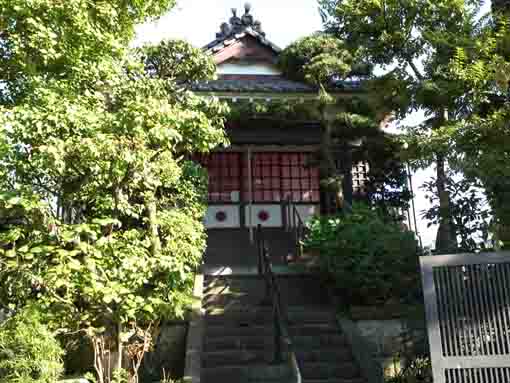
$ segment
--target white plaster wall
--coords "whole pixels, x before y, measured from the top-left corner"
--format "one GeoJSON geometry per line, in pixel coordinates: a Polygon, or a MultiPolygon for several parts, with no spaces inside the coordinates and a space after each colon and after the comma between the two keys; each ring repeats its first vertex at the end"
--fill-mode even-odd
{"type": "Polygon", "coordinates": [[[209,206],[204,220],[204,224],[206,228],[240,228],[240,207],[236,205],[215,205],[213,206],[209,206]],[[225,221],[221,222],[216,219],[216,214],[221,211],[225,212],[227,216],[225,221]]]}
{"type": "Polygon", "coordinates": [[[282,74],[275,65],[263,63],[242,64],[240,63],[225,63],[218,66],[217,70],[218,74],[224,74],[241,75],[245,74],[254,75],[280,75],[282,74]]]}
{"type": "MultiPolygon", "coordinates": [[[[283,225],[282,212],[281,205],[277,204],[257,205],[252,205],[252,221],[251,219],[252,226],[256,227],[260,224],[264,227],[282,227],[283,225]],[[270,218],[266,221],[262,221],[257,217],[261,211],[265,211],[269,213],[270,218]]],[[[246,214],[246,226],[250,228],[250,222],[249,217],[250,211],[250,207],[246,206],[245,210],[246,214]]]]}

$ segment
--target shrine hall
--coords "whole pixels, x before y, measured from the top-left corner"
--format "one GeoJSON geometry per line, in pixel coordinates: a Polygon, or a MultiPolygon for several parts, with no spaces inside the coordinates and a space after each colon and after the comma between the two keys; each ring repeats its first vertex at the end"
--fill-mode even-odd
{"type": "MultiPolygon", "coordinates": [[[[253,230],[261,224],[270,235],[271,247],[280,254],[292,253],[285,227],[294,224],[286,211],[288,202],[298,211],[301,222],[305,222],[324,211],[325,202],[321,196],[320,169],[315,157],[320,148],[322,131],[320,121],[288,121],[265,117],[226,122],[226,129],[231,145],[197,159],[208,170],[209,178],[208,210],[205,219],[205,225],[208,231],[208,246],[204,262],[209,265],[250,265],[257,261],[252,253],[253,230]]],[[[241,18],[234,9],[229,21],[222,24],[215,40],[204,47],[204,51],[212,57],[217,66],[218,79],[194,84],[193,91],[204,96],[214,96],[227,101],[234,106],[238,103],[260,102],[271,103],[283,100],[314,104],[318,97],[318,89],[310,85],[285,78],[278,68],[278,60],[281,50],[266,37],[260,22],[255,20],[251,13],[251,7],[247,5],[241,18]]],[[[368,165],[363,163],[355,165],[351,163],[344,184],[344,192],[347,196],[362,192],[368,165]]],[[[347,97],[360,91],[360,81],[344,81],[332,92],[339,97],[347,97]]]]}

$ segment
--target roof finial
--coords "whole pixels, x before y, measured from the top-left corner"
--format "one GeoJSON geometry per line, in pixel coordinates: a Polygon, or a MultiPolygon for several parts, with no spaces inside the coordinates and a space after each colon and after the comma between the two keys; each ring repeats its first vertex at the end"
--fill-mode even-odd
{"type": "Polygon", "coordinates": [[[253,26],[254,20],[253,16],[250,13],[251,9],[251,5],[250,3],[246,3],[245,6],[245,13],[242,17],[242,22],[246,27],[250,27],[253,26]]]}
{"type": "Polygon", "coordinates": [[[221,24],[219,33],[217,33],[217,39],[224,39],[236,34],[240,33],[250,28],[253,31],[265,36],[265,34],[262,30],[261,23],[255,20],[252,14],[250,13],[252,9],[252,5],[247,1],[244,6],[246,12],[240,18],[238,15],[238,10],[235,8],[231,8],[232,16],[229,21],[229,23],[225,23],[221,24]]]}

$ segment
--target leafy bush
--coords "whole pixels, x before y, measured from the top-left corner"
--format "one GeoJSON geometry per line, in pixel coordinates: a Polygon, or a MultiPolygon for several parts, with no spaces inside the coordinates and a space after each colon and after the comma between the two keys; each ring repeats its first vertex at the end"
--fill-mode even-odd
{"type": "Polygon", "coordinates": [[[50,331],[40,322],[38,313],[32,309],[26,309],[0,325],[0,382],[5,383],[55,383],[63,371],[63,363],[61,359],[63,352],[59,344],[50,331]]]}
{"type": "Polygon", "coordinates": [[[418,382],[429,383],[433,382],[432,373],[431,362],[429,358],[424,358],[420,357],[413,360],[397,374],[397,375],[386,380],[386,383],[416,383],[418,382]]]}
{"type": "Polygon", "coordinates": [[[11,75],[0,90],[0,130],[0,306],[18,309],[36,299],[49,326],[61,335],[80,334],[88,337],[94,348],[94,365],[98,383],[109,383],[114,370],[128,369],[130,381],[137,382],[137,370],[150,346],[152,331],[161,320],[182,317],[191,300],[193,274],[199,264],[206,243],[202,219],[207,188],[205,171],[183,159],[195,153],[206,153],[229,142],[223,128],[229,107],[216,98],[205,98],[187,91],[187,83],[213,76],[214,64],[202,51],[180,41],[166,41],[160,46],[149,48],[142,57],[128,49],[135,25],[164,13],[175,5],[174,0],[138,0],[95,2],[37,0],[33,2],[14,1],[2,7],[2,18],[9,32],[1,41],[8,58],[1,55],[0,60],[11,75]],[[26,57],[33,57],[38,63],[26,66],[26,57]],[[55,38],[65,31],[67,38],[55,38]],[[14,23],[22,29],[11,28],[14,23]]]}
{"type": "Polygon", "coordinates": [[[320,266],[322,271],[331,281],[340,295],[347,303],[366,304],[371,303],[384,302],[391,298],[400,298],[411,291],[410,287],[415,286],[418,279],[418,268],[417,261],[418,249],[414,234],[405,230],[397,224],[386,220],[377,212],[364,205],[354,204],[352,214],[317,218],[310,222],[309,226],[310,232],[304,243],[305,248],[320,251],[320,266]]]}

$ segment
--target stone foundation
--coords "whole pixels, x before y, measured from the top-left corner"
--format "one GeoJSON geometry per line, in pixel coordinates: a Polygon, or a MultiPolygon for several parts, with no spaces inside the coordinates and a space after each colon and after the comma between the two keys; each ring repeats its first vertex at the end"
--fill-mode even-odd
{"type": "Polygon", "coordinates": [[[186,340],[188,328],[188,323],[184,322],[175,322],[163,324],[155,342],[153,351],[146,354],[140,372],[140,381],[145,382],[152,382],[159,381],[164,376],[174,378],[181,378],[184,373],[185,354],[186,340]]]}
{"type": "Polygon", "coordinates": [[[384,369],[385,376],[389,377],[393,376],[403,368],[409,360],[428,353],[427,332],[425,318],[419,318],[417,319],[410,319],[405,317],[386,319],[371,319],[359,318],[352,319],[362,337],[373,346],[374,357],[384,369]]]}

